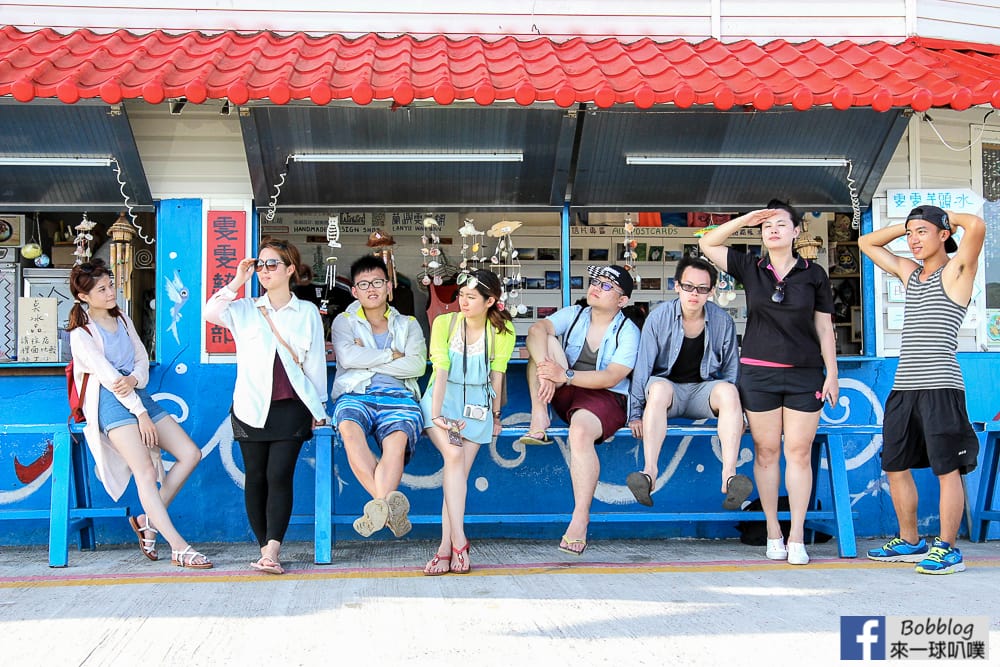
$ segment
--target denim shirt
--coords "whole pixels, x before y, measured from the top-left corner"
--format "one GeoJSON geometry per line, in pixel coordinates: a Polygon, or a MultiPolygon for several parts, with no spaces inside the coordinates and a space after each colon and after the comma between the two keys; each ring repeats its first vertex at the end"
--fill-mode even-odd
{"type": "MultiPolygon", "coordinates": [[[[640,332],[638,327],[620,311],[606,330],[597,355],[597,371],[605,370],[611,363],[620,364],[631,369],[635,367],[638,350],[640,332]]],[[[591,324],[591,307],[584,308],[564,345],[568,363],[572,367],[579,357],[591,324]]],[[[568,331],[580,310],[580,306],[573,305],[559,310],[547,318],[554,328],[556,337],[560,337],[568,331]]],[[[629,391],[629,380],[627,377],[609,390],[627,396],[629,391]]]]}
{"type": "MultiPolygon", "coordinates": [[[[645,389],[650,377],[667,377],[678,357],[685,338],[680,301],[676,299],[659,306],[650,313],[643,327],[631,388],[629,421],[640,419],[646,402],[645,389]]],[[[704,348],[700,369],[701,376],[705,381],[722,380],[736,384],[739,361],[739,352],[734,321],[725,310],[711,302],[706,302],[704,348]]]]}

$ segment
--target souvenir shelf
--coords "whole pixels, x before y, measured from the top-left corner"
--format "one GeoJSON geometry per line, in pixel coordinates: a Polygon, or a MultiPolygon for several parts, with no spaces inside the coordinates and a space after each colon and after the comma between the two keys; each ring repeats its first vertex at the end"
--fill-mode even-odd
{"type": "Polygon", "coordinates": [[[829,255],[829,274],[834,297],[834,312],[833,317],[837,343],[837,355],[859,355],[863,353],[862,299],[861,280],[861,256],[857,242],[858,232],[850,228],[849,217],[843,214],[837,214],[830,234],[829,255]]]}

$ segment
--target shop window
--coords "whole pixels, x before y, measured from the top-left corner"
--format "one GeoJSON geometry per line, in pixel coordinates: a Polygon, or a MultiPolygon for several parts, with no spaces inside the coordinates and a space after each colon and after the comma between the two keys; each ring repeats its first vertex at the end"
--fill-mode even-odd
{"type": "MultiPolygon", "coordinates": [[[[699,254],[698,237],[706,226],[720,224],[739,214],[734,212],[667,212],[652,214],[592,212],[579,216],[571,231],[571,302],[586,296],[584,275],[587,264],[616,263],[634,265],[634,273],[639,279],[631,300],[633,305],[647,313],[665,301],[676,299],[675,278],[677,263],[685,254],[699,254]],[[624,226],[627,220],[634,223],[635,254],[625,261],[624,226]]],[[[852,227],[850,212],[802,212],[805,226],[801,235],[803,242],[797,249],[802,256],[813,258],[828,269],[834,294],[834,320],[838,355],[859,355],[863,353],[861,262],[857,241],[859,232],[852,227]]],[[[714,300],[734,318],[740,338],[746,327],[747,309],[742,286],[723,274],[714,300]]],[[[754,227],[741,229],[730,241],[730,245],[743,252],[761,253],[760,228],[754,227]]]]}
{"type": "MultiPolygon", "coordinates": [[[[66,211],[0,213],[0,227],[13,230],[6,242],[0,241],[0,355],[0,362],[45,363],[66,363],[71,355],[66,329],[73,300],[69,288],[69,274],[76,260],[78,228],[85,219],[93,223],[88,244],[93,257],[102,259],[110,266],[119,286],[118,304],[133,320],[152,358],[155,347],[155,318],[153,310],[155,295],[155,251],[137,234],[130,237],[129,230],[135,227],[122,217],[120,228],[124,230],[116,244],[112,236],[112,228],[119,219],[119,214],[66,211]],[[55,323],[37,315],[49,311],[54,314],[55,323]],[[122,284],[127,265],[130,272],[127,288],[122,284]]],[[[140,214],[138,221],[146,238],[155,239],[155,223],[153,214],[140,214]]]]}

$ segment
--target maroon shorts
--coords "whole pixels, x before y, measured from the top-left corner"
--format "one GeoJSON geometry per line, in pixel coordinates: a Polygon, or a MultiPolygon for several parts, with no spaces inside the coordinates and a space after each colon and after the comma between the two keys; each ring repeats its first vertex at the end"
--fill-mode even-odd
{"type": "Polygon", "coordinates": [[[573,415],[577,410],[584,409],[594,414],[600,421],[602,425],[602,434],[598,442],[602,442],[611,438],[615,432],[624,426],[626,421],[626,396],[604,389],[594,389],[571,386],[561,386],[555,391],[551,404],[556,414],[568,424],[573,415]]]}

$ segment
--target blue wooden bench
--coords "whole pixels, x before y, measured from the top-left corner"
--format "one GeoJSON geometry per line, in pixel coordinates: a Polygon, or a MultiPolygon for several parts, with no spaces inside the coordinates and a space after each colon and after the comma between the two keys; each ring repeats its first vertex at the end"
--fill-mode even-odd
{"type": "MultiPolygon", "coordinates": [[[[872,436],[881,434],[881,427],[876,425],[838,425],[820,424],[812,453],[814,488],[806,518],[807,529],[824,531],[837,537],[840,558],[853,558],[857,556],[851,501],[848,485],[845,452],[843,442],[845,436],[872,436]],[[819,476],[821,456],[825,452],[832,498],[832,508],[821,510],[815,492],[815,481],[819,476]]],[[[332,428],[316,429],[315,548],[315,563],[322,564],[332,563],[333,525],[350,525],[358,515],[355,507],[350,513],[338,513],[335,508],[333,492],[333,449],[332,428]]],[[[763,512],[742,511],[666,512],[650,510],[638,511],[592,513],[590,522],[716,522],[735,523],[741,521],[765,520],[763,512]]],[[[527,514],[466,514],[466,522],[470,524],[509,524],[568,523],[571,517],[569,513],[527,514]]],[[[709,438],[716,435],[716,426],[696,425],[687,426],[669,425],[668,438],[691,436],[709,438]]],[[[410,521],[415,524],[440,524],[440,515],[409,514],[410,521]]],[[[514,439],[526,433],[527,427],[505,427],[500,437],[514,439]]],[[[569,428],[549,428],[548,435],[567,437],[569,428]]],[[[622,428],[615,437],[631,438],[631,431],[622,428]]],[[[789,519],[789,512],[778,512],[781,520],[789,519]]]]}
{"type": "Polygon", "coordinates": [[[77,532],[80,549],[95,549],[96,543],[93,522],[95,518],[123,518],[129,515],[129,507],[93,507],[89,481],[88,451],[82,435],[83,424],[73,424],[68,428],[66,422],[56,424],[0,425],[0,435],[32,434],[52,437],[53,450],[50,507],[46,509],[18,510],[0,510],[0,519],[49,519],[49,567],[65,567],[68,563],[68,546],[71,532],[77,532]]]}
{"type": "Polygon", "coordinates": [[[997,486],[998,468],[1000,464],[1000,421],[991,421],[982,426],[986,434],[982,465],[980,471],[980,481],[979,490],[975,504],[971,512],[972,517],[971,538],[973,542],[983,542],[987,539],[990,522],[1000,522],[1000,508],[994,508],[995,491],[997,486]]]}

